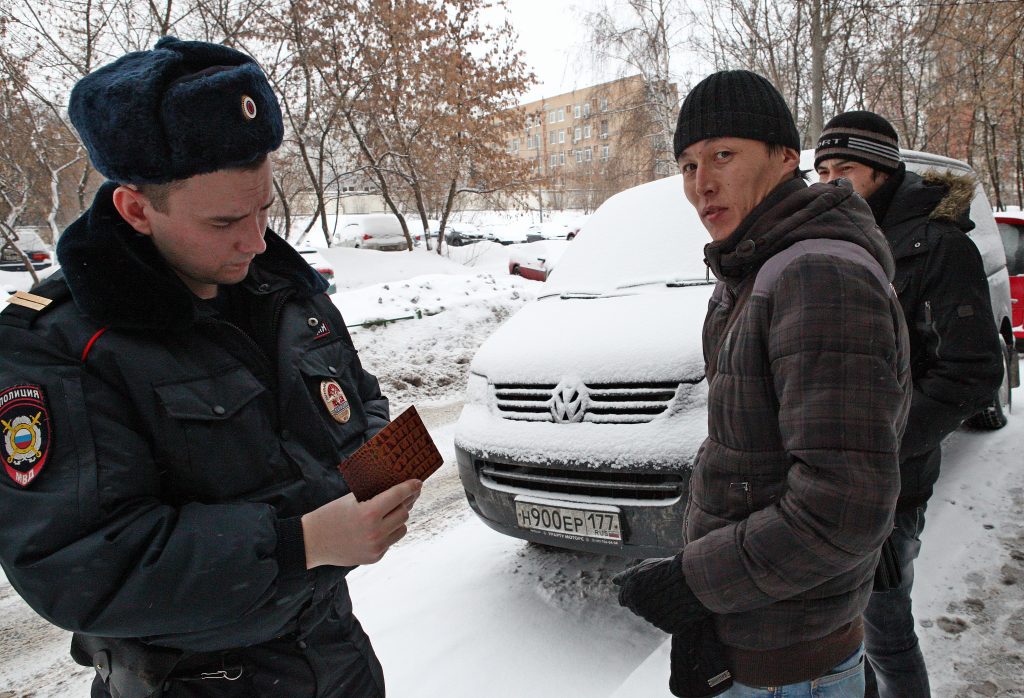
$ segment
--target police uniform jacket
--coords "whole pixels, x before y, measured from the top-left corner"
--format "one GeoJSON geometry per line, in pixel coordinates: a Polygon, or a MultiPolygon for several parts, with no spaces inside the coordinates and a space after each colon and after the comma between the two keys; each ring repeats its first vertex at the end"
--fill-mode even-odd
{"type": "Polygon", "coordinates": [[[102,186],[91,208],[65,231],[57,250],[63,269],[32,292],[53,302],[39,310],[11,304],[0,318],[0,410],[17,434],[4,442],[4,473],[0,473],[0,561],[15,590],[44,618],[83,637],[133,638],[148,646],[196,653],[243,647],[309,632],[327,617],[352,636],[349,651],[373,652],[353,617],[342,567],[306,569],[299,516],[349,492],[335,466],[388,422],[388,406],[375,377],[363,369],[339,312],[325,294],[326,283],[288,244],[268,230],[266,252],[257,257],[245,282],[221,290],[231,309],[226,315],[196,300],[164,263],[147,237],[136,234],[112,208],[113,182],[102,186]],[[336,383],[344,395],[329,403],[320,393],[336,383]]]}

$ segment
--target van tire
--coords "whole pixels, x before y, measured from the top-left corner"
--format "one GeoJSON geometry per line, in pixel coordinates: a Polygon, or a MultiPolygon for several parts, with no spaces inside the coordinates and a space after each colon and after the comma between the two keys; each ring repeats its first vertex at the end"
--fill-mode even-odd
{"type": "Polygon", "coordinates": [[[1003,380],[991,404],[975,415],[969,418],[965,423],[970,427],[983,430],[994,430],[1003,428],[1007,425],[1012,403],[1012,391],[1010,387],[1010,351],[1004,344],[1002,348],[1004,360],[1004,373],[1003,380]]]}

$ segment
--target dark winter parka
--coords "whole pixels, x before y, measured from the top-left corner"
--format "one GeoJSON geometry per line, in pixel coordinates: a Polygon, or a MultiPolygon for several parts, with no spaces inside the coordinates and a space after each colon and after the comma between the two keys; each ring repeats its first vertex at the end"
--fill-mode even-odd
{"type": "MultiPolygon", "coordinates": [[[[90,664],[105,638],[135,638],[109,649],[115,677],[128,661],[158,673],[182,656],[257,645],[284,637],[296,665],[284,667],[286,651],[279,652],[280,677],[305,677],[276,695],[314,695],[310,686],[335,687],[323,695],[382,696],[381,673],[367,638],[352,615],[344,568],[324,566],[307,572],[299,516],[349,491],[335,466],[388,422],[388,405],[374,377],[363,370],[339,312],[325,294],[326,283],[290,246],[268,230],[266,252],[257,257],[245,282],[223,290],[233,322],[194,298],[164,263],[147,237],[136,234],[119,216],[110,201],[114,183],[102,186],[91,209],[66,230],[57,248],[63,272],[32,291],[54,301],[40,312],[10,304],[0,316],[0,392],[17,385],[39,388],[45,464],[27,485],[0,473],[0,560],[12,585],[37,612],[56,625],[75,632],[75,658],[90,664]],[[351,417],[343,423],[332,418],[320,396],[321,383],[334,380],[344,389],[351,417]]],[[[233,688],[258,695],[248,676],[233,688]]]]}
{"type": "Polygon", "coordinates": [[[940,471],[940,441],[990,402],[1003,377],[1002,344],[993,320],[988,283],[979,250],[965,233],[975,227],[969,216],[975,184],[971,177],[930,172],[925,178],[902,168],[868,199],[877,220],[890,244],[896,264],[895,286],[906,318],[910,340],[913,400],[901,448],[901,491],[897,508],[905,511],[928,501],[940,471]]]}
{"type": "Polygon", "coordinates": [[[780,685],[818,677],[854,652],[863,637],[859,618],[870,596],[879,548],[889,533],[899,486],[897,451],[910,400],[909,353],[902,314],[890,283],[893,261],[865,203],[847,185],[808,185],[796,179],[783,183],[746,217],[729,239],[705,247],[707,262],[718,280],[703,329],[708,381],[709,436],[701,448],[689,485],[683,566],[688,584],[713,614],[736,680],[752,685],[780,685]]]}

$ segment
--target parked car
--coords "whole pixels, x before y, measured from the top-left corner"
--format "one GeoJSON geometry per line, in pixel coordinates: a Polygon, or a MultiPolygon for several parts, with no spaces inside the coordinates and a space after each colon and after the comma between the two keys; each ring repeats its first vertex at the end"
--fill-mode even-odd
{"type": "Polygon", "coordinates": [[[25,263],[18,249],[27,257],[33,268],[37,271],[51,266],[53,262],[52,251],[33,228],[23,227],[15,229],[17,250],[4,238],[0,237],[0,271],[26,271],[25,263]]]}
{"type": "Polygon", "coordinates": [[[565,223],[561,223],[548,221],[543,223],[533,224],[527,229],[526,238],[526,242],[534,242],[542,240],[563,240],[572,239],[578,231],[578,228],[574,228],[565,223]]]}
{"type": "Polygon", "coordinates": [[[517,248],[510,252],[508,266],[510,274],[537,281],[546,281],[566,249],[567,242],[559,241],[544,241],[517,248]]]}
{"type": "MultiPolygon", "coordinates": [[[[683,194],[682,176],[677,175],[627,190],[606,200],[587,223],[586,232],[571,244],[536,300],[525,305],[484,342],[471,362],[465,405],[455,430],[455,448],[460,478],[471,508],[488,526],[507,535],[549,545],[632,558],[671,555],[680,549],[687,489],[696,452],[707,433],[707,398],[701,332],[712,287],[703,262],[703,247],[710,238],[683,194]]],[[[1009,336],[1009,294],[1003,254],[984,194],[979,187],[972,214],[981,221],[972,237],[981,251],[990,282],[994,312],[1005,340],[1009,336]]],[[[963,163],[905,151],[909,168],[916,170],[932,167],[967,168],[963,163]]]]}
{"type": "Polygon", "coordinates": [[[455,246],[462,246],[475,243],[485,239],[484,234],[476,227],[472,225],[463,223],[453,223],[449,222],[446,226],[445,231],[445,240],[448,245],[455,246]]]}
{"type": "Polygon", "coordinates": [[[335,236],[335,244],[342,246],[384,251],[407,250],[408,245],[400,223],[397,217],[391,214],[365,214],[346,224],[335,236]]]}
{"type": "Polygon", "coordinates": [[[1024,212],[996,212],[994,216],[1001,236],[1006,258],[1009,277],[1012,307],[1012,328],[1015,339],[1015,344],[1018,351],[1024,350],[1024,212]]]}
{"type": "Polygon", "coordinates": [[[318,272],[330,283],[327,294],[332,294],[336,292],[336,286],[334,280],[335,273],[332,267],[317,249],[310,247],[302,246],[296,248],[297,252],[318,272]]]}
{"type": "Polygon", "coordinates": [[[504,245],[514,244],[527,242],[527,234],[525,226],[513,224],[492,224],[482,229],[483,234],[485,239],[504,245]]]}

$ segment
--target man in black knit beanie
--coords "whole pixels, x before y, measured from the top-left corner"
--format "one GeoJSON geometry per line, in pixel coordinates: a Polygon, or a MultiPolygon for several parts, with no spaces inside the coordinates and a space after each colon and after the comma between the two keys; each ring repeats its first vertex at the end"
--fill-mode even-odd
{"type": "Polygon", "coordinates": [[[815,151],[815,168],[822,183],[846,178],[871,207],[875,219],[890,243],[897,267],[894,283],[909,329],[913,401],[900,449],[901,490],[896,509],[894,527],[885,547],[893,556],[893,574],[890,584],[877,584],[865,612],[866,696],[888,698],[929,698],[930,692],[927,670],[916,636],[911,604],[915,560],[919,554],[926,506],[940,472],[940,441],[965,419],[985,407],[1002,380],[1002,347],[992,318],[987,279],[978,249],[965,233],[975,227],[968,216],[975,185],[971,177],[930,173],[925,178],[907,171],[900,154],[897,132],[885,118],[866,110],[840,113],[825,126],[815,151]]]}
{"type": "Polygon", "coordinates": [[[706,263],[718,280],[704,324],[703,341],[708,391],[708,436],[699,451],[689,481],[683,548],[674,558],[648,560],[617,575],[620,603],[672,636],[670,690],[677,696],[767,697],[780,695],[860,698],[864,691],[862,613],[868,601],[881,546],[890,531],[899,484],[897,452],[910,401],[909,352],[902,313],[890,283],[894,261],[868,207],[847,183],[807,185],[799,170],[799,134],[783,97],[768,80],[747,70],[713,73],[690,91],[680,110],[673,144],[684,192],[712,239],[704,249],[706,263]]]}

